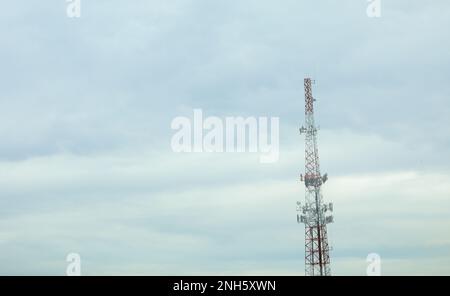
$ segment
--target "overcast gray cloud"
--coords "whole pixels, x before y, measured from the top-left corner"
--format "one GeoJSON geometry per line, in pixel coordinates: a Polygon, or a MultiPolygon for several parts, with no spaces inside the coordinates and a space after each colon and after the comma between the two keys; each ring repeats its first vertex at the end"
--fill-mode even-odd
{"type": "Polygon", "coordinates": [[[450,274],[450,258],[450,155],[450,83],[450,44],[446,27],[450,27],[450,4],[446,1],[382,1],[382,18],[367,18],[367,1],[223,1],[163,0],[123,2],[122,1],[82,1],[82,18],[67,19],[65,0],[33,4],[23,1],[3,3],[0,13],[0,37],[0,274],[65,274],[68,252],[81,253],[83,274],[303,274],[303,228],[295,222],[295,201],[304,199],[304,190],[298,179],[303,167],[304,143],[297,130],[303,121],[303,78],[308,74],[317,80],[313,90],[317,101],[317,121],[322,127],[319,137],[322,170],[331,176],[324,189],[325,199],[335,201],[335,221],[329,231],[333,245],[333,274],[365,274],[367,253],[375,252],[381,254],[383,274],[450,274]],[[178,154],[170,151],[171,121],[175,116],[192,116],[192,108],[202,108],[206,116],[280,116],[280,161],[262,166],[255,154],[178,154]]]}

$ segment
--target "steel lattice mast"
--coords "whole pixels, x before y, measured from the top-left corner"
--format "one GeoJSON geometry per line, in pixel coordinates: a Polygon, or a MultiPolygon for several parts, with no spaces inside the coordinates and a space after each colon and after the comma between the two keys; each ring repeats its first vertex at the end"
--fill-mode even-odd
{"type": "Polygon", "coordinates": [[[305,183],[305,203],[297,202],[297,211],[301,212],[297,217],[297,222],[305,224],[305,274],[312,276],[331,275],[330,266],[330,250],[328,242],[327,229],[327,224],[333,222],[333,216],[326,213],[334,211],[332,203],[324,204],[321,192],[321,185],[327,181],[327,174],[321,175],[320,171],[317,141],[317,128],[314,121],[314,100],[311,87],[313,81],[309,78],[304,78],[305,98],[305,126],[300,128],[300,133],[305,135],[305,176],[301,175],[301,181],[305,183]]]}

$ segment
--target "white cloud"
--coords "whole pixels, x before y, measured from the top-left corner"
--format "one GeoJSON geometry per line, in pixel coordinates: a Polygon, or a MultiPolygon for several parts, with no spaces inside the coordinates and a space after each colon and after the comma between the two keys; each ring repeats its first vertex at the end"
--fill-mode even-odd
{"type": "MultiPolygon", "coordinates": [[[[76,251],[86,258],[85,274],[302,274],[303,227],[296,224],[295,202],[304,198],[303,188],[295,173],[285,173],[302,168],[291,161],[298,154],[297,160],[301,164],[301,146],[284,146],[280,162],[268,168],[259,164],[255,155],[245,154],[199,154],[153,153],[123,151],[87,157],[68,155],[45,157],[1,164],[4,215],[0,223],[0,242],[4,251],[0,258],[5,264],[2,273],[41,273],[36,266],[49,266],[42,272],[57,273],[63,272],[65,253],[76,251]],[[21,245],[49,251],[41,257],[21,245]],[[19,257],[14,266],[10,266],[11,254],[19,257]]],[[[434,256],[449,257],[447,250],[450,237],[444,235],[450,226],[448,201],[450,174],[443,172],[407,171],[396,170],[332,176],[324,187],[324,198],[335,203],[335,224],[330,226],[330,239],[333,244],[334,274],[360,274],[365,272],[364,261],[368,253],[377,252],[389,262],[393,260],[419,260],[432,265],[434,256]]],[[[347,137],[358,147],[365,147],[364,140],[372,144],[371,138],[347,133],[347,137]]],[[[409,274],[412,270],[397,268],[387,262],[383,269],[387,273],[409,274]]],[[[378,140],[372,149],[383,149],[383,140],[378,140]]],[[[342,154],[342,163],[353,158],[353,154],[342,154]]],[[[433,273],[431,265],[425,268],[433,273]]]]}
{"type": "Polygon", "coordinates": [[[317,100],[317,120],[323,127],[319,137],[322,170],[331,176],[324,189],[325,199],[335,201],[336,217],[329,233],[334,244],[333,267],[334,274],[364,274],[366,256],[370,251],[382,254],[385,274],[450,273],[437,260],[448,261],[449,227],[449,128],[448,45],[444,28],[448,28],[448,1],[416,4],[401,0],[384,5],[381,19],[367,19],[365,2],[344,1],[306,2],[241,1],[235,2],[141,0],[125,4],[118,1],[90,2],[83,6],[83,17],[76,21],[66,18],[64,5],[50,2],[34,6],[18,2],[5,4],[0,13],[2,44],[0,49],[1,79],[0,109],[0,274],[63,274],[66,266],[65,257],[68,252],[80,251],[86,274],[303,274],[303,228],[295,222],[295,202],[305,197],[298,177],[303,167],[303,142],[296,131],[303,118],[303,75],[312,75],[318,80],[313,92],[317,100]],[[281,116],[281,161],[270,166],[260,166],[256,154],[174,154],[170,152],[171,118],[191,112],[192,108],[202,108],[210,116],[281,116]]]}

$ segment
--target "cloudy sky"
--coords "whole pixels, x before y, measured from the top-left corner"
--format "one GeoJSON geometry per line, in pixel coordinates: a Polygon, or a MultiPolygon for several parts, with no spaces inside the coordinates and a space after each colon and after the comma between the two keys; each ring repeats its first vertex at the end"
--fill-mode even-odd
{"type": "Polygon", "coordinates": [[[383,275],[450,274],[450,37],[450,2],[446,0],[424,1],[415,0],[381,1],[381,18],[367,17],[367,1],[265,0],[218,1],[202,0],[82,0],[81,18],[67,18],[65,0],[46,1],[10,1],[2,3],[0,23],[0,275],[65,275],[67,253],[80,253],[83,275],[302,275],[304,271],[304,228],[296,223],[296,200],[304,200],[304,187],[298,180],[304,166],[304,140],[297,132],[304,119],[303,77],[310,76],[316,80],[313,91],[316,98],[316,122],[320,125],[319,144],[322,171],[330,175],[323,189],[324,199],[335,204],[335,223],[329,226],[333,275],[366,275],[368,253],[381,255],[383,275]],[[261,164],[253,153],[174,153],[171,148],[171,120],[177,116],[193,116],[193,108],[201,108],[206,116],[280,117],[280,157],[277,163],[261,164]]]}

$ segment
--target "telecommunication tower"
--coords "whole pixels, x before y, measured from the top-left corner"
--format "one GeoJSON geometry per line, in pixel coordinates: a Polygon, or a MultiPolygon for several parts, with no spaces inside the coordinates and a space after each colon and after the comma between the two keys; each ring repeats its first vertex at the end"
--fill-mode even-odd
{"type": "Polygon", "coordinates": [[[297,216],[297,222],[305,224],[305,275],[314,276],[322,276],[331,275],[330,264],[330,248],[328,243],[327,228],[327,224],[333,223],[333,216],[329,213],[333,211],[333,203],[324,204],[320,186],[326,182],[328,178],[327,174],[321,175],[320,171],[317,138],[317,133],[318,129],[315,125],[314,118],[314,99],[312,95],[312,83],[315,83],[309,78],[304,78],[305,98],[305,126],[300,127],[300,134],[305,134],[305,175],[300,174],[300,179],[305,185],[305,203],[297,202],[297,211],[300,212],[297,216]]]}

